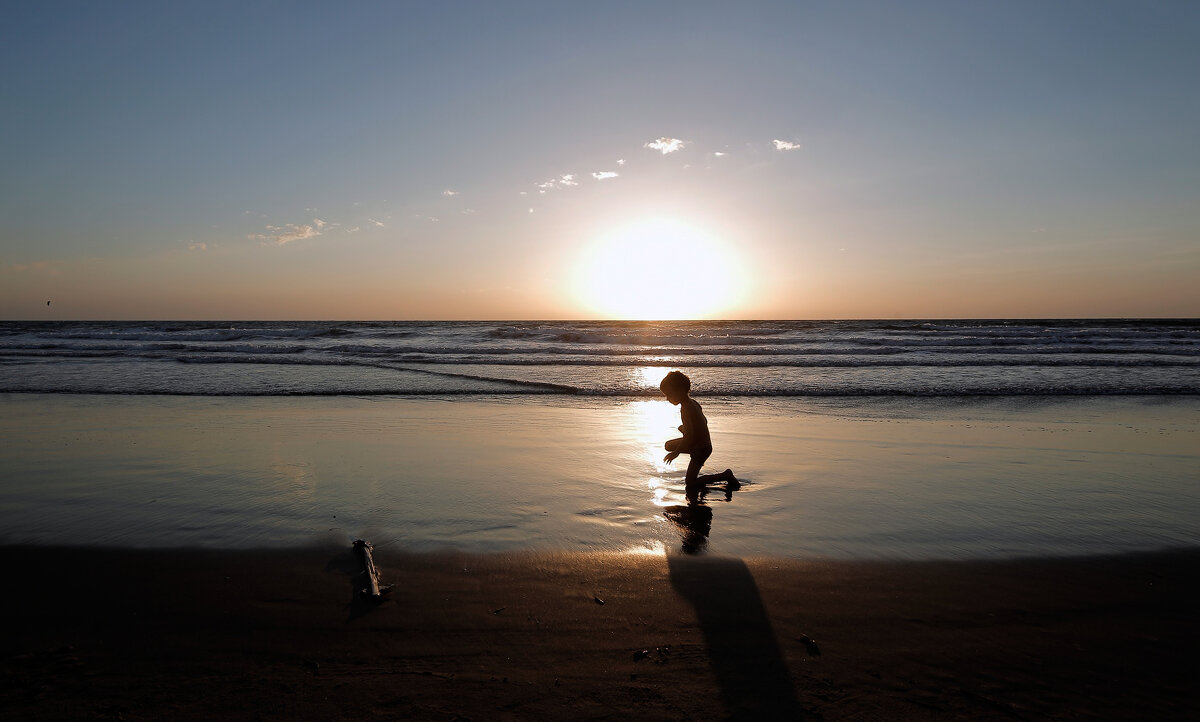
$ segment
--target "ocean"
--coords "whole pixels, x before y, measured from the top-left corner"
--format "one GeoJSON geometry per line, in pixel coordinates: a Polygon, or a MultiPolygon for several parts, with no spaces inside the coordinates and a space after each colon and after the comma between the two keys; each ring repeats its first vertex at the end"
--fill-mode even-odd
{"type": "Polygon", "coordinates": [[[756,397],[1200,395],[1200,320],[1007,321],[431,322],[106,322],[0,323],[0,392],[207,395],[216,396],[345,395],[466,395],[559,394],[619,397],[655,396],[662,373],[675,368],[686,370],[703,395],[730,397],[756,397]]]}
{"type": "Polygon", "coordinates": [[[551,550],[841,558],[960,559],[1087,555],[1200,546],[1200,320],[1006,321],[457,322],[0,322],[0,543],[140,547],[274,548],[370,540],[381,550],[551,550]],[[665,465],[662,443],[678,433],[679,413],[656,389],[670,369],[686,371],[710,421],[715,449],[706,472],[732,468],[744,484],[737,491],[711,490],[700,509],[686,510],[682,492],[686,459],[665,465]]]}

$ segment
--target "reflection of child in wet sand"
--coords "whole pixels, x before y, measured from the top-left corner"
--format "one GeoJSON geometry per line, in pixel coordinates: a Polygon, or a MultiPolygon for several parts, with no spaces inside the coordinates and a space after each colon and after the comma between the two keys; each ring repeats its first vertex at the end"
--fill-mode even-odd
{"type": "Polygon", "coordinates": [[[678,371],[670,371],[660,383],[660,390],[672,404],[680,406],[682,424],[678,429],[683,433],[683,437],[666,441],[665,448],[669,453],[664,457],[664,462],[670,463],[681,453],[689,454],[691,458],[685,477],[685,493],[688,501],[693,503],[698,500],[700,490],[707,484],[725,481],[730,489],[737,488],[738,482],[730,468],[719,474],[699,475],[699,471],[713,451],[706,418],[699,403],[690,397],[690,378],[678,371]]]}

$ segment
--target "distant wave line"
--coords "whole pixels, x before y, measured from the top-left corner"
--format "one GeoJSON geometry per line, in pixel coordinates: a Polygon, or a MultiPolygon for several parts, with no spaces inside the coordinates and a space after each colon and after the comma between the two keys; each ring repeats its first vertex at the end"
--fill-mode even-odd
{"type": "Polygon", "coordinates": [[[881,355],[859,356],[848,354],[808,354],[790,358],[785,354],[765,354],[741,358],[704,358],[700,356],[680,355],[675,359],[648,358],[632,355],[609,358],[593,356],[537,358],[531,353],[522,358],[473,354],[443,355],[405,354],[398,358],[367,358],[304,356],[281,353],[232,354],[227,351],[199,352],[192,356],[163,352],[136,352],[125,350],[94,350],[63,353],[0,350],[0,364],[40,363],[95,359],[116,359],[173,362],[189,364],[267,364],[313,366],[356,366],[392,368],[399,364],[444,365],[487,365],[513,367],[618,367],[759,368],[979,368],[983,367],[1112,368],[1200,368],[1200,357],[1147,353],[1105,354],[1090,358],[1075,354],[1060,353],[999,355],[991,358],[960,354],[945,358],[929,357],[899,358],[881,355]]]}
{"type": "MultiPolygon", "coordinates": [[[[576,389],[572,391],[532,388],[500,392],[475,389],[387,389],[367,388],[363,389],[231,391],[163,389],[114,390],[101,388],[48,389],[6,388],[0,387],[0,394],[45,394],[131,396],[250,397],[378,397],[383,396],[406,397],[495,397],[536,395],[549,396],[553,395],[622,398],[657,398],[661,396],[657,389],[576,389]]],[[[1043,398],[1096,396],[1146,397],[1175,396],[1200,396],[1200,387],[1180,387],[1163,386],[1121,389],[1098,387],[1063,388],[1057,387],[939,389],[829,388],[781,389],[774,388],[738,391],[715,389],[702,394],[704,398],[714,399],[777,397],[786,398],[867,398],[871,397],[960,398],[1038,397],[1043,398]]],[[[510,380],[494,380],[517,384],[510,380]]]]}

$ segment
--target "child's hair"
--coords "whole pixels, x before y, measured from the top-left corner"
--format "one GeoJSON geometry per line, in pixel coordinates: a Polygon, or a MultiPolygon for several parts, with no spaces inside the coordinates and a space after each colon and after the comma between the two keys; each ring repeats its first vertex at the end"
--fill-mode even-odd
{"type": "Polygon", "coordinates": [[[677,371],[671,371],[664,377],[660,383],[660,390],[665,393],[667,389],[681,390],[689,393],[691,385],[690,380],[684,373],[677,371]]]}

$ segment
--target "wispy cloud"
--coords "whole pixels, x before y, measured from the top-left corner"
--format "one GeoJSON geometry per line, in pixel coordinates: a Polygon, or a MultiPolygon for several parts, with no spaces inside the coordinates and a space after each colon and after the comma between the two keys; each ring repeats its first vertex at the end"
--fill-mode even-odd
{"type": "Polygon", "coordinates": [[[617,177],[620,175],[616,172],[608,171],[600,171],[598,172],[594,172],[591,174],[594,179],[599,180],[605,180],[617,177]]]}
{"type": "Polygon", "coordinates": [[[54,276],[60,275],[60,271],[56,264],[48,261],[38,261],[26,264],[17,264],[9,266],[9,270],[18,273],[33,273],[54,276]]]}
{"type": "Polygon", "coordinates": [[[724,157],[728,155],[728,153],[726,152],[718,151],[714,151],[713,154],[714,157],[724,157]]]}
{"type": "Polygon", "coordinates": [[[202,242],[188,242],[188,249],[192,251],[197,251],[202,252],[207,250],[207,244],[202,242]]]}
{"type": "Polygon", "coordinates": [[[248,235],[249,239],[261,241],[281,246],[300,240],[304,240],[321,235],[323,228],[329,224],[322,219],[316,218],[309,224],[287,224],[282,226],[270,225],[265,227],[266,233],[248,235]]]}
{"type": "Polygon", "coordinates": [[[578,186],[579,183],[574,174],[563,174],[556,178],[553,178],[547,181],[535,184],[541,194],[545,194],[547,191],[562,187],[567,187],[578,186]]]}
{"type": "Polygon", "coordinates": [[[459,191],[451,189],[446,189],[441,192],[444,197],[451,197],[459,195],[459,191]]]}
{"type": "Polygon", "coordinates": [[[787,151],[798,150],[802,146],[798,143],[778,139],[774,139],[773,142],[774,148],[778,151],[787,151]]]}
{"type": "Polygon", "coordinates": [[[624,166],[626,162],[625,159],[619,159],[615,163],[619,166],[624,166]]]}
{"type": "Polygon", "coordinates": [[[367,221],[377,227],[384,227],[384,223],[378,220],[371,218],[367,218],[367,221]]]}
{"type": "Polygon", "coordinates": [[[664,155],[681,150],[685,146],[685,141],[674,138],[662,137],[654,141],[645,143],[644,147],[650,149],[659,151],[664,155]]]}

